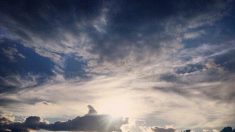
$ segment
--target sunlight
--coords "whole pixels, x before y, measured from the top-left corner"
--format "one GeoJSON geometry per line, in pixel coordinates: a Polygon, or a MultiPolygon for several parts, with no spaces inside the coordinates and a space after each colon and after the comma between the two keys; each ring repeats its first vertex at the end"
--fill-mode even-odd
{"type": "Polygon", "coordinates": [[[102,99],[97,102],[97,108],[100,112],[102,114],[108,114],[114,117],[124,117],[131,116],[133,111],[134,110],[133,105],[134,104],[130,97],[123,95],[119,96],[110,96],[102,99]]]}

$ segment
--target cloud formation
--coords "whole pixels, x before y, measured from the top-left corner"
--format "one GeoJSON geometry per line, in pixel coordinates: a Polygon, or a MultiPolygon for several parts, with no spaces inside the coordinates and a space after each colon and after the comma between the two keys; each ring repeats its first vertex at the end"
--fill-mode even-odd
{"type": "MultiPolygon", "coordinates": [[[[82,0],[46,0],[40,1],[16,0],[0,1],[0,64],[0,112],[10,112],[21,116],[38,115],[44,118],[51,118],[54,122],[58,118],[64,119],[84,112],[83,106],[87,104],[93,104],[104,114],[126,114],[134,118],[143,118],[152,126],[160,126],[173,125],[179,129],[186,127],[195,128],[199,127],[220,129],[225,124],[234,125],[234,97],[235,93],[234,86],[234,37],[235,32],[234,24],[235,20],[233,16],[235,12],[234,1],[228,0],[223,1],[211,0],[180,0],[174,1],[156,0],[138,0],[115,0],[111,1],[101,0],[92,1],[82,0]],[[115,106],[108,107],[115,102],[115,106]]],[[[90,115],[97,112],[90,107],[90,115]]],[[[59,122],[59,126],[67,124],[59,122]]]]}
{"type": "Polygon", "coordinates": [[[164,128],[163,128],[156,127],[152,128],[153,132],[175,132],[175,129],[171,128],[164,129],[164,128]]]}
{"type": "Polygon", "coordinates": [[[86,115],[81,117],[77,117],[71,120],[64,122],[56,121],[58,122],[48,124],[48,123],[41,121],[40,117],[36,116],[33,116],[27,117],[25,121],[21,123],[19,122],[13,122],[8,119],[4,117],[0,117],[0,128],[1,132],[16,132],[14,131],[21,132],[27,132],[31,129],[36,130],[45,129],[43,130],[54,131],[91,131],[104,132],[121,131],[120,127],[124,124],[128,123],[128,119],[118,118],[112,118],[111,116],[107,115],[99,115],[95,113],[90,113],[92,107],[93,111],[94,109],[93,107],[89,105],[88,107],[90,112],[86,115]]]}

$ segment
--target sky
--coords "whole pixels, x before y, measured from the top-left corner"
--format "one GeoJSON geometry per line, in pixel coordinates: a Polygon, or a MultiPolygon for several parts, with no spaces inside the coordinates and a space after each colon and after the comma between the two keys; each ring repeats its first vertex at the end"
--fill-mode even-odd
{"type": "Polygon", "coordinates": [[[139,132],[161,132],[160,127],[168,132],[169,128],[176,130],[193,129],[199,131],[217,131],[226,126],[235,127],[235,27],[235,0],[229,0],[110,0],[0,0],[0,115],[7,118],[13,122],[21,121],[30,116],[38,116],[47,122],[64,121],[80,116],[86,115],[88,106],[101,115],[110,115],[114,117],[128,117],[131,123],[122,131],[139,132]]]}

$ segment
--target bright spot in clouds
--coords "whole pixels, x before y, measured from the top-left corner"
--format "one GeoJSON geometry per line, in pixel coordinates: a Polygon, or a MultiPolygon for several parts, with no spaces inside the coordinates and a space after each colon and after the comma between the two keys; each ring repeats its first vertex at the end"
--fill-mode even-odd
{"type": "Polygon", "coordinates": [[[135,116],[133,114],[135,110],[135,104],[138,102],[136,102],[130,97],[127,95],[124,94],[120,95],[116,95],[105,97],[105,96],[98,100],[96,104],[96,108],[101,112],[99,113],[109,114],[115,117],[122,117],[135,116]]]}

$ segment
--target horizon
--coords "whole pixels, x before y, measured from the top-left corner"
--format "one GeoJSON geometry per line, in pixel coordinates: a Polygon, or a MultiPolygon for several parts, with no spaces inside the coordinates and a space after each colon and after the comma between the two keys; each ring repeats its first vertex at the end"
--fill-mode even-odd
{"type": "Polygon", "coordinates": [[[228,126],[221,128],[221,130],[216,129],[196,128],[190,128],[192,129],[184,128],[179,128],[177,129],[171,126],[160,127],[158,126],[147,126],[145,120],[129,118],[130,117],[121,117],[113,116],[106,114],[100,114],[95,110],[93,106],[89,105],[88,106],[88,113],[83,116],[78,116],[72,119],[70,119],[66,121],[60,121],[50,122],[41,118],[37,116],[32,116],[26,117],[24,121],[18,121],[12,120],[9,118],[2,116],[0,118],[0,131],[3,132],[30,132],[31,130],[36,131],[42,132],[51,131],[67,131],[67,132],[71,131],[94,132],[192,132],[229,132],[233,132],[235,131],[232,127],[228,126]]]}

